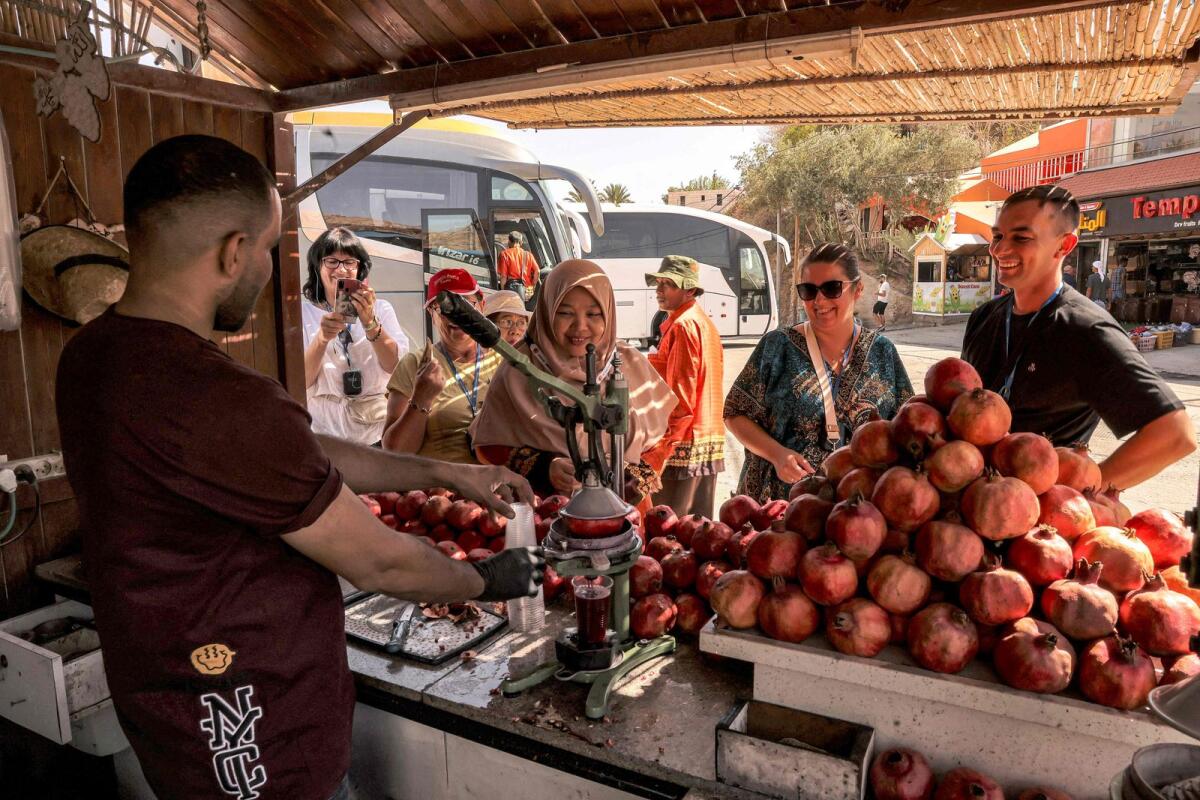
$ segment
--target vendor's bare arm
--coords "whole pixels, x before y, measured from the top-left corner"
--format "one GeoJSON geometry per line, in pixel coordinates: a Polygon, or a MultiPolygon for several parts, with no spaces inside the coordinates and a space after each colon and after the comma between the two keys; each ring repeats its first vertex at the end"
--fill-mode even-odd
{"type": "Polygon", "coordinates": [[[1150,479],[1167,467],[1185,457],[1196,450],[1196,431],[1185,409],[1179,409],[1165,414],[1146,425],[1125,442],[1107,459],[1101,465],[1103,487],[1111,485],[1124,490],[1150,479]]]}
{"type": "Polygon", "coordinates": [[[423,444],[428,422],[428,415],[410,404],[410,398],[396,391],[390,391],[388,397],[388,407],[387,418],[382,439],[384,449],[392,452],[411,453],[417,452],[423,444]]]}
{"type": "Polygon", "coordinates": [[[382,592],[399,598],[426,601],[459,601],[475,598],[484,591],[484,582],[479,573],[465,562],[449,559],[416,537],[393,531],[378,521],[346,485],[341,493],[312,526],[282,536],[285,542],[310,558],[343,577],[362,590],[382,592]]]}

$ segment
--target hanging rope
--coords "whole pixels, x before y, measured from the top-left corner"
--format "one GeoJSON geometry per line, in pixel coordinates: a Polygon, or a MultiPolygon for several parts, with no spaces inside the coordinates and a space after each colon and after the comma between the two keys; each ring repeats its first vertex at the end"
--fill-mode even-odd
{"type": "Polygon", "coordinates": [[[211,51],[209,39],[209,33],[206,16],[206,2],[199,0],[196,4],[197,10],[197,36],[200,49],[201,60],[206,62],[211,51]]]}

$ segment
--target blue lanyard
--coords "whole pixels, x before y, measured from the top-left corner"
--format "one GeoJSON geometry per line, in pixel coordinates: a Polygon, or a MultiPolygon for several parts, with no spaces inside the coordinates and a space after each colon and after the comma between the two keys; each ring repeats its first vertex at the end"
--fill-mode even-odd
{"type": "Polygon", "coordinates": [[[474,371],[474,381],[471,391],[468,392],[464,383],[460,376],[455,362],[446,349],[439,342],[438,347],[451,367],[455,381],[466,398],[473,418],[477,413],[477,399],[479,384],[479,374],[482,348],[477,344],[476,349],[474,371]]]}
{"type": "MultiPolygon", "coordinates": [[[[1019,362],[1025,346],[1013,361],[1011,369],[1005,380],[999,393],[1006,401],[1010,399],[1012,387],[1019,362]]],[[[1008,306],[1005,321],[1005,355],[1006,363],[1009,358],[1011,327],[1011,323],[1015,301],[1015,291],[1012,296],[1012,301],[1008,306]]],[[[1034,322],[1045,308],[1061,295],[1064,285],[1060,284],[1054,293],[1046,299],[1033,315],[1026,327],[1027,331],[1031,329],[1034,322]]]]}
{"type": "Polygon", "coordinates": [[[830,377],[831,388],[831,392],[835,400],[838,394],[843,370],[857,338],[860,326],[857,320],[854,324],[850,341],[839,361],[839,369],[836,373],[832,370],[832,366],[827,361],[825,362],[826,370],[830,377]]]}

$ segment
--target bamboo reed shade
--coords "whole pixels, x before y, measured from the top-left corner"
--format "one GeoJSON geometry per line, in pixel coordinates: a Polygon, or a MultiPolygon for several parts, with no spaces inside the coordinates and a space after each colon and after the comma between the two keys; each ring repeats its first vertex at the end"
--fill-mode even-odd
{"type": "Polygon", "coordinates": [[[33,42],[53,47],[57,40],[64,37],[66,29],[77,13],[78,5],[74,0],[0,0],[0,32],[33,42]]]}

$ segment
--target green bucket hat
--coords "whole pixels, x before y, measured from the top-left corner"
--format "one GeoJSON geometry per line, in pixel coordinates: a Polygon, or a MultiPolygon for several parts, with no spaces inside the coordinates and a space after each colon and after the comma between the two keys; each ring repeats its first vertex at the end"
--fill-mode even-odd
{"type": "Polygon", "coordinates": [[[683,290],[695,289],[697,296],[703,293],[703,289],[699,285],[698,265],[696,261],[689,257],[677,255],[669,255],[664,257],[660,265],[660,271],[655,273],[649,273],[645,275],[647,286],[654,287],[658,279],[662,278],[670,280],[683,290]]]}

